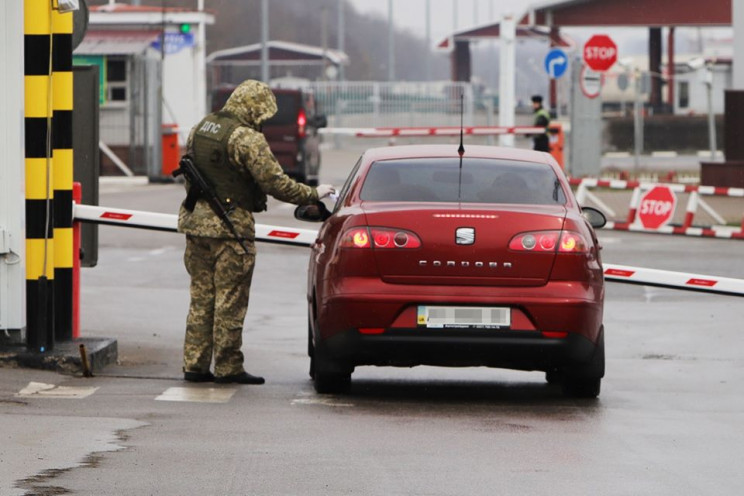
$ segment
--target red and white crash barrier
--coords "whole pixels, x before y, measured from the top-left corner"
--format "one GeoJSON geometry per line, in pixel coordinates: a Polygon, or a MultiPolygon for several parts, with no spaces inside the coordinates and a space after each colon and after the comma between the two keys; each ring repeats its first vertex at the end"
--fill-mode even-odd
{"type": "Polygon", "coordinates": [[[587,190],[591,188],[604,188],[628,190],[632,189],[633,193],[630,201],[627,218],[624,222],[607,222],[603,229],[620,230],[638,232],[656,233],[744,240],[744,210],[742,214],[742,223],[740,227],[725,226],[725,220],[704,201],[700,196],[710,196],[744,198],[744,188],[736,188],[644,182],[621,180],[607,180],[587,178],[571,178],[570,184],[577,187],[576,198],[583,205],[588,197],[602,209],[614,216],[614,212],[598,198],[587,190]],[[649,205],[660,205],[658,200],[647,199],[646,195],[653,190],[663,190],[667,197],[666,220],[650,226],[644,216],[649,210],[649,205]],[[669,225],[676,206],[676,197],[677,193],[688,193],[689,197],[685,210],[685,214],[682,225],[669,225]],[[693,227],[692,223],[699,207],[703,208],[719,225],[707,227],[693,227]]]}
{"type": "Polygon", "coordinates": [[[744,296],[744,279],[738,279],[706,275],[670,271],[611,264],[604,264],[604,272],[605,280],[609,281],[649,286],[737,296],[744,296]]]}
{"type": "MultiPolygon", "coordinates": [[[[608,281],[702,292],[739,296],[744,296],[744,279],[737,279],[618,265],[604,264],[604,277],[608,281]]],[[[75,221],[138,228],[151,229],[172,232],[177,232],[177,216],[173,214],[165,214],[105,207],[74,204],[73,213],[75,221]]],[[[256,224],[256,241],[309,247],[317,237],[317,229],[303,229],[256,224]]]]}
{"type": "Polygon", "coordinates": [[[604,188],[628,190],[633,190],[637,188],[648,189],[658,185],[663,185],[668,187],[676,193],[689,193],[696,192],[700,195],[721,196],[744,197],[744,188],[721,187],[666,183],[644,182],[639,181],[589,178],[572,178],[568,180],[572,186],[576,186],[583,185],[590,188],[604,188]]]}
{"type": "MultiPolygon", "coordinates": [[[[157,230],[171,232],[177,232],[178,215],[168,214],[86,205],[74,204],[73,209],[73,216],[76,221],[136,228],[157,230]]],[[[262,224],[255,224],[256,241],[305,246],[310,246],[315,240],[317,236],[317,230],[282,227],[262,224]]]]}
{"type": "MultiPolygon", "coordinates": [[[[386,127],[364,128],[320,128],[318,132],[322,134],[374,138],[397,137],[420,137],[443,136],[459,136],[461,131],[460,126],[439,126],[435,127],[386,127]]],[[[533,134],[545,133],[545,127],[521,126],[468,126],[462,128],[463,135],[481,136],[533,134]]]]}

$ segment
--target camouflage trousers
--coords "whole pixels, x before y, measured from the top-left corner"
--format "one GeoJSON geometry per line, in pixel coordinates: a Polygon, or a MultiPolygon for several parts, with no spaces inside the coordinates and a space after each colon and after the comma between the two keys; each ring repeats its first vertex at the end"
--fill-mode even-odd
{"type": "Polygon", "coordinates": [[[190,291],[190,305],[186,329],[184,348],[184,372],[209,372],[211,360],[214,356],[214,376],[224,376],[238,374],[244,371],[243,366],[244,357],[241,351],[243,325],[249,300],[249,294],[256,255],[245,253],[238,242],[231,240],[200,237],[187,235],[184,258],[185,266],[191,278],[190,291]]]}

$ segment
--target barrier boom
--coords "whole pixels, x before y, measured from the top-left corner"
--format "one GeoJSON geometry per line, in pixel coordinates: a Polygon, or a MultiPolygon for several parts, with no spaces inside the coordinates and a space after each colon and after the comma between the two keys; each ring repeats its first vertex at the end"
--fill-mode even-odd
{"type": "MultiPolygon", "coordinates": [[[[177,232],[178,215],[157,213],[133,210],[76,204],[73,210],[75,220],[82,222],[173,232],[177,232]]],[[[310,246],[315,240],[317,236],[317,230],[284,227],[261,224],[255,224],[256,241],[304,246],[310,246]]]]}
{"type": "MultiPolygon", "coordinates": [[[[744,296],[744,280],[704,275],[611,264],[604,264],[604,276],[607,281],[685,290],[736,296],[744,296]]],[[[73,209],[73,213],[75,221],[137,228],[150,229],[177,233],[177,215],[76,204],[73,209]]],[[[263,224],[256,224],[256,241],[309,247],[317,237],[317,230],[275,226],[263,224]]]]}
{"type": "Polygon", "coordinates": [[[714,276],[679,272],[612,264],[603,264],[605,280],[615,282],[684,290],[738,296],[744,296],[744,280],[714,276]]]}
{"type": "MultiPolygon", "coordinates": [[[[320,134],[350,136],[364,138],[401,137],[453,136],[460,136],[461,128],[457,126],[437,126],[435,127],[388,127],[366,128],[322,128],[318,130],[320,134]]],[[[519,134],[537,134],[546,132],[544,127],[524,126],[466,126],[462,128],[463,135],[484,136],[519,134]]]]}

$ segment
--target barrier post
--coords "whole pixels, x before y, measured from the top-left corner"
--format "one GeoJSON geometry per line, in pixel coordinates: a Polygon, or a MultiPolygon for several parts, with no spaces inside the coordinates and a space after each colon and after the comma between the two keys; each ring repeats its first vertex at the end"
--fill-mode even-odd
{"type": "Polygon", "coordinates": [[[686,229],[692,226],[693,219],[697,209],[699,196],[697,192],[693,191],[690,195],[687,206],[684,221],[682,227],[686,229]]]}
{"type": "Polygon", "coordinates": [[[639,187],[634,188],[629,207],[629,210],[627,220],[626,219],[627,224],[632,224],[635,220],[640,200],[641,192],[639,187]]]}
{"type": "Polygon", "coordinates": [[[24,77],[25,97],[24,101],[25,151],[26,284],[27,318],[27,348],[31,351],[42,353],[53,350],[55,317],[54,309],[55,245],[53,226],[55,208],[53,183],[54,167],[51,144],[49,140],[52,130],[52,72],[50,67],[52,34],[52,5],[48,0],[24,0],[24,77]]]}
{"type": "Polygon", "coordinates": [[[562,169],[565,169],[564,156],[565,133],[564,133],[562,124],[558,123],[551,123],[548,127],[549,145],[550,153],[558,163],[562,169]]]}
{"type": "Polygon", "coordinates": [[[54,204],[53,226],[54,248],[54,334],[56,342],[72,340],[72,302],[73,244],[72,214],[73,196],[73,146],[72,141],[73,87],[72,56],[73,12],[63,13],[52,7],[52,124],[53,172],[52,176],[54,204]]]}
{"type": "MultiPolygon", "coordinates": [[[[76,220],[73,223],[73,261],[72,284],[72,336],[74,340],[80,337],[80,291],[81,245],[81,223],[76,220]]],[[[82,188],[80,182],[73,182],[73,200],[76,206],[82,204],[82,188]]]]}
{"type": "Polygon", "coordinates": [[[163,178],[167,179],[171,179],[171,173],[178,168],[178,164],[180,157],[180,150],[178,140],[178,124],[162,124],[162,168],[161,173],[163,178]]]}

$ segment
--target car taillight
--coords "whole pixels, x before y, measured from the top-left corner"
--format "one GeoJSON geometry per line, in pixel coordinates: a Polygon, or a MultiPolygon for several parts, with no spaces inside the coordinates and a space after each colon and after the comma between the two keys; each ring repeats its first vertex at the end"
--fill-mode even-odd
{"type": "Polygon", "coordinates": [[[346,231],[341,239],[340,246],[344,248],[369,248],[373,247],[377,249],[402,249],[419,248],[421,245],[421,239],[414,233],[409,231],[397,229],[374,227],[370,228],[364,227],[357,227],[346,231]]]}
{"type": "Polygon", "coordinates": [[[300,109],[298,113],[297,120],[298,132],[298,136],[303,139],[306,135],[306,129],[307,119],[306,114],[304,109],[300,109]]]}
{"type": "Polygon", "coordinates": [[[587,251],[587,244],[581,234],[575,232],[565,231],[540,231],[534,232],[522,233],[512,238],[509,244],[509,249],[517,251],[551,252],[568,253],[583,253],[587,251]]]}

